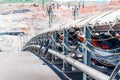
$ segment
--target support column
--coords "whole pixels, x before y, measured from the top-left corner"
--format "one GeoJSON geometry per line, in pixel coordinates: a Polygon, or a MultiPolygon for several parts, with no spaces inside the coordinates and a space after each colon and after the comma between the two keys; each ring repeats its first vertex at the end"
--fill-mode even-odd
{"type": "Polygon", "coordinates": [[[51,59],[51,56],[49,56],[48,50],[51,46],[50,47],[51,43],[51,39],[49,31],[47,34],[46,32],[46,39],[47,41],[45,43],[44,55],[46,59],[49,59],[47,60],[51,59]]]}
{"type": "Polygon", "coordinates": [[[49,17],[49,28],[53,27],[52,26],[52,20],[53,12],[51,4],[47,9],[47,13],[49,17]]]}
{"type": "MultiPolygon", "coordinates": [[[[65,29],[63,29],[63,33],[64,37],[63,42],[63,53],[64,55],[68,55],[68,51],[65,46],[68,46],[68,31],[65,29]]],[[[72,71],[71,67],[64,59],[63,61],[63,66],[62,71],[66,73],[68,73],[72,71]]]]}
{"type": "MultiPolygon", "coordinates": [[[[83,63],[89,66],[91,66],[91,56],[90,52],[86,49],[84,47],[84,54],[83,59],[83,63]]],[[[89,30],[86,25],[84,28],[84,33],[85,37],[84,41],[84,45],[89,47],[87,43],[87,39],[91,39],[91,35],[89,30]]],[[[83,80],[92,80],[89,78],[88,77],[84,72],[83,75],[83,80]]]]}
{"type": "MultiPolygon", "coordinates": [[[[56,32],[51,32],[52,38],[52,50],[56,51],[56,45],[55,47],[56,37],[56,32]]],[[[55,60],[56,57],[53,55],[52,54],[52,59],[51,63],[54,64],[55,64],[56,61],[55,60]]]]}
{"type": "Polygon", "coordinates": [[[43,35],[42,33],[40,40],[41,38],[41,42],[40,45],[41,43],[40,47],[40,51],[42,49],[43,43],[43,35]]]}
{"type": "Polygon", "coordinates": [[[56,32],[52,32],[51,35],[52,33],[52,49],[55,50],[56,50],[55,44],[56,38],[56,32]]]}

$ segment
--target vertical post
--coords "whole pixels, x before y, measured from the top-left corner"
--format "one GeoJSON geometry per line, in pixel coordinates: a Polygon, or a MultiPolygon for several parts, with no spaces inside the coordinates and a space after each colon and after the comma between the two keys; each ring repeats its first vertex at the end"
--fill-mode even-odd
{"type": "MultiPolygon", "coordinates": [[[[69,64],[64,60],[63,61],[63,66],[62,71],[66,73],[70,72],[71,70],[71,68],[69,64]]],[[[63,29],[63,36],[64,34],[63,44],[67,46],[68,46],[68,31],[65,29],[63,29]]],[[[68,55],[68,51],[65,46],[63,46],[63,53],[64,55],[68,55]]]]}
{"type": "Polygon", "coordinates": [[[43,41],[43,34],[41,34],[41,44],[40,42],[41,46],[40,44],[40,50],[41,50],[44,42],[43,41]]]}
{"type": "MultiPolygon", "coordinates": [[[[68,31],[65,29],[63,29],[63,36],[64,34],[63,44],[64,44],[68,46],[68,31]]],[[[65,49],[67,48],[63,46],[63,49],[64,55],[67,55],[68,53],[67,49],[65,49]]]]}
{"type": "Polygon", "coordinates": [[[70,2],[68,2],[68,8],[70,8],[70,2]]]}
{"type": "Polygon", "coordinates": [[[48,57],[48,50],[50,46],[51,43],[50,34],[49,32],[45,34],[46,36],[45,47],[44,51],[44,55],[47,59],[48,57]]]}
{"type": "Polygon", "coordinates": [[[74,20],[76,20],[76,18],[78,14],[77,2],[77,0],[75,0],[75,3],[73,11],[74,20]]]}
{"type": "Polygon", "coordinates": [[[82,7],[83,9],[85,7],[84,2],[83,0],[82,7]]]}
{"type": "Polygon", "coordinates": [[[79,8],[81,8],[81,4],[82,2],[83,1],[79,0],[78,5],[79,8]]]}
{"type": "Polygon", "coordinates": [[[49,22],[49,28],[53,27],[52,26],[52,9],[51,4],[48,9],[49,22]]]}
{"type": "Polygon", "coordinates": [[[45,2],[46,1],[42,0],[42,7],[44,10],[44,6],[45,2]]]}
{"type": "Polygon", "coordinates": [[[53,27],[52,26],[52,18],[53,12],[51,2],[52,4],[52,0],[50,0],[50,3],[48,4],[50,4],[48,8],[47,6],[47,14],[49,17],[49,28],[53,27]]]}
{"type": "Polygon", "coordinates": [[[56,32],[54,32],[56,31],[52,32],[52,49],[55,50],[56,48],[54,42],[55,44],[56,38],[56,32]]]}
{"type": "Polygon", "coordinates": [[[78,9],[76,4],[75,9],[75,19],[73,20],[76,20],[76,18],[78,15],[78,9]]]}
{"type": "MultiPolygon", "coordinates": [[[[56,51],[55,43],[56,39],[56,32],[55,31],[51,33],[52,35],[52,50],[55,50],[56,51]]],[[[52,59],[51,63],[54,64],[55,62],[55,57],[56,56],[52,55],[52,59]]]]}
{"type": "MultiPolygon", "coordinates": [[[[91,56],[90,52],[86,49],[84,49],[84,50],[83,63],[89,66],[91,66],[91,56]]],[[[89,30],[86,25],[84,28],[84,33],[85,37],[84,42],[85,46],[86,46],[90,47],[87,45],[87,39],[91,39],[91,35],[89,30]]],[[[86,74],[84,72],[83,75],[83,80],[91,80],[89,79],[88,79],[86,74]]]]}

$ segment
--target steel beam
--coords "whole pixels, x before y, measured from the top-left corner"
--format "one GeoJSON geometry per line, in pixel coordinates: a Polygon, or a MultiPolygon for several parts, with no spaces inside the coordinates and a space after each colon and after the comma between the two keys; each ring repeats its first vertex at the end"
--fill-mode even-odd
{"type": "MultiPolygon", "coordinates": [[[[89,66],[91,66],[91,56],[88,50],[84,48],[83,63],[89,66]]],[[[91,35],[89,30],[86,25],[84,28],[84,34],[85,36],[84,43],[87,47],[88,46],[87,41],[87,39],[91,39],[91,35]]],[[[84,72],[83,75],[83,80],[91,80],[89,79],[88,79],[86,74],[84,72]]]]}
{"type": "MultiPolygon", "coordinates": [[[[51,32],[52,36],[52,50],[55,50],[56,52],[56,45],[55,47],[56,37],[56,32],[51,32]]],[[[55,60],[55,56],[53,55],[52,54],[52,59],[51,63],[54,64],[55,60]]]]}
{"type": "MultiPolygon", "coordinates": [[[[64,37],[63,42],[63,53],[64,55],[68,55],[68,48],[67,50],[68,44],[68,33],[67,29],[63,29],[63,33],[64,37]]],[[[68,64],[64,59],[63,62],[63,66],[62,71],[66,73],[71,72],[71,68],[70,64],[68,64]]]]}
{"type": "Polygon", "coordinates": [[[60,59],[64,60],[78,69],[84,73],[88,75],[94,79],[97,80],[109,80],[109,76],[99,71],[92,68],[91,67],[84,64],[80,62],[79,61],[72,58],[68,56],[61,54],[58,52],[54,51],[50,49],[49,48],[48,52],[53,55],[55,55],[55,56],[60,58],[60,59]]]}
{"type": "Polygon", "coordinates": [[[66,44],[64,45],[63,46],[63,51],[64,55],[67,55],[68,54],[68,50],[66,49],[65,45],[68,46],[68,31],[65,29],[63,29],[63,33],[64,37],[63,44],[66,44]]]}
{"type": "Polygon", "coordinates": [[[117,74],[120,69],[120,60],[119,62],[113,71],[111,75],[109,80],[114,80],[117,74]]]}
{"type": "MultiPolygon", "coordinates": [[[[70,64],[75,67],[79,70],[86,74],[92,78],[96,80],[108,80],[111,78],[109,76],[93,68],[92,68],[89,66],[82,63],[77,60],[74,59],[70,57],[55,51],[50,49],[48,49],[48,52],[53,55],[63,60],[64,60],[70,64]]],[[[32,46],[27,46],[25,49],[32,47],[40,48],[40,46],[36,45],[30,45],[32,46]]],[[[113,80],[113,79],[112,78],[112,80],[113,80]]]]}

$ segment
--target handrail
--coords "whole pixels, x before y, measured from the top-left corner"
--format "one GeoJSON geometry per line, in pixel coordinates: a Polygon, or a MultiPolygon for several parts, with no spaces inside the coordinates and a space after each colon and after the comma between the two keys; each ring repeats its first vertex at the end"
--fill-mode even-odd
{"type": "MultiPolygon", "coordinates": [[[[91,77],[96,80],[109,80],[110,77],[107,75],[99,71],[84,64],[68,56],[62,54],[53,50],[49,49],[48,48],[48,52],[53,55],[63,60],[67,61],[67,62],[75,67],[81,71],[85,73],[91,77]]],[[[41,46],[35,45],[37,46],[33,45],[33,47],[39,48],[41,46]]],[[[32,45],[31,45],[29,46],[28,46],[25,48],[32,47],[32,45]]]]}

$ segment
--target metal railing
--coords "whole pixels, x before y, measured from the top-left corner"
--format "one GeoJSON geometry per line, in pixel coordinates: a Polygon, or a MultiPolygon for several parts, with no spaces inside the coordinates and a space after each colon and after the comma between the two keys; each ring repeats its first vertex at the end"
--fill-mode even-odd
{"type": "MultiPolygon", "coordinates": [[[[66,61],[67,62],[81,71],[91,77],[96,80],[108,80],[111,78],[109,76],[99,71],[84,64],[80,62],[79,61],[72,58],[68,56],[62,54],[53,50],[49,49],[48,48],[48,53],[49,53],[61,59],[66,61]]],[[[33,48],[38,48],[39,50],[40,46],[38,45],[31,45],[27,46],[23,49],[31,48],[35,47],[33,48]]],[[[113,78],[112,80],[114,80],[113,78]]]]}

